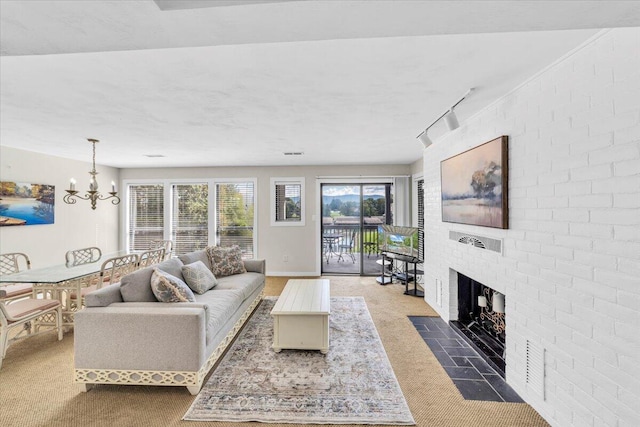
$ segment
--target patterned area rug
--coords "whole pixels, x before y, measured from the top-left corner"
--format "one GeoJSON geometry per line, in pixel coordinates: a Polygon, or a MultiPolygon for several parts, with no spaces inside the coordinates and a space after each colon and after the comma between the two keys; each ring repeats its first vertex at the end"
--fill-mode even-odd
{"type": "Polygon", "coordinates": [[[415,424],[399,386],[366,305],[363,297],[331,298],[330,333],[330,350],[326,356],[316,351],[283,350],[276,354],[271,348],[273,337],[273,322],[270,313],[277,298],[268,296],[260,305],[238,338],[205,385],[183,419],[195,421],[217,421],[314,424],[368,424],[411,425],[415,424]]]}

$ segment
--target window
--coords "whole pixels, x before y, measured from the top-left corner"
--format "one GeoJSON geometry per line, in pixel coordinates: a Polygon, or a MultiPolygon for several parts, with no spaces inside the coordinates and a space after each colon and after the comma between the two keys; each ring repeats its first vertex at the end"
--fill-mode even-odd
{"type": "Polygon", "coordinates": [[[129,186],[128,249],[131,251],[147,250],[152,240],[164,240],[164,212],[163,185],[159,184],[153,184],[151,185],[133,185],[129,186]]]}
{"type": "Polygon", "coordinates": [[[229,182],[229,183],[216,183],[216,244],[225,247],[235,245],[239,246],[245,259],[254,257],[254,182],[229,182]]]}
{"type": "Polygon", "coordinates": [[[304,178],[271,178],[271,206],[270,213],[272,226],[305,226],[305,219],[304,182],[304,178]]]}
{"type": "Polygon", "coordinates": [[[186,180],[163,180],[158,182],[140,183],[124,183],[127,189],[126,206],[127,223],[124,236],[128,250],[138,251],[147,250],[152,240],[172,240],[174,247],[174,254],[178,255],[202,249],[211,245],[229,246],[236,245],[240,246],[244,259],[256,257],[255,240],[255,180],[226,180],[209,179],[199,182],[190,182],[186,180]]]}
{"type": "Polygon", "coordinates": [[[418,258],[424,261],[424,239],[425,235],[424,224],[424,179],[417,180],[417,198],[418,220],[418,229],[419,227],[418,236],[418,258]]]}
{"type": "Polygon", "coordinates": [[[172,187],[172,208],[171,239],[174,244],[174,250],[177,254],[181,254],[198,250],[203,249],[208,245],[208,184],[174,184],[172,187]]]}

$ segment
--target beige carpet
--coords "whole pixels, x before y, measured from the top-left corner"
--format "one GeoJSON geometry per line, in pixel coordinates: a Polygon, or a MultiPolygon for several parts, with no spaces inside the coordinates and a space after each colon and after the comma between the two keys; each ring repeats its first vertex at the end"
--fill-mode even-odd
{"type": "MultiPolygon", "coordinates": [[[[184,387],[98,386],[87,393],[78,393],[72,381],[73,357],[73,333],[68,333],[59,343],[52,332],[14,344],[9,348],[0,373],[0,426],[169,426],[206,425],[223,427],[256,427],[256,423],[189,422],[180,420],[195,398],[184,387]]],[[[486,426],[545,426],[549,425],[527,404],[465,401],[406,316],[411,315],[436,315],[422,299],[403,295],[404,288],[399,285],[380,286],[371,278],[329,276],[332,296],[363,296],[417,425],[422,426],[486,426]]],[[[288,278],[268,278],[266,295],[279,295],[288,278]]]]}

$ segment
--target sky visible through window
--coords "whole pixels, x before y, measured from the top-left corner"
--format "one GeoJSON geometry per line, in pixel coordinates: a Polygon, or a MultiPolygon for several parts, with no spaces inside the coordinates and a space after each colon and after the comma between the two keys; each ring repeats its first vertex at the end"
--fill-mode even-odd
{"type": "MultiPolygon", "coordinates": [[[[327,196],[332,197],[350,195],[360,195],[360,186],[340,185],[332,185],[330,186],[323,186],[323,196],[327,196]]],[[[365,185],[363,188],[363,194],[366,199],[369,196],[376,196],[385,197],[385,185],[365,185]]]]}

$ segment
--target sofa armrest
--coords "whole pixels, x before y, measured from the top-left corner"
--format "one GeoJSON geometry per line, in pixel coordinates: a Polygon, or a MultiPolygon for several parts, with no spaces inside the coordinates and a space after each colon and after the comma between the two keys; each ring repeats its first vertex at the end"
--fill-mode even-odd
{"type": "Polygon", "coordinates": [[[254,272],[259,273],[266,274],[266,261],[263,259],[252,259],[250,260],[243,260],[245,268],[248,272],[254,272]]]}
{"type": "Polygon", "coordinates": [[[115,283],[89,293],[85,297],[85,303],[87,307],[106,307],[113,303],[123,302],[122,296],[120,290],[120,283],[115,283]]]}
{"type": "Polygon", "coordinates": [[[74,331],[75,369],[104,369],[154,371],[198,371],[206,359],[206,314],[204,309],[196,307],[157,306],[151,307],[128,307],[124,304],[114,307],[92,307],[83,309],[75,314],[74,331]]]}

